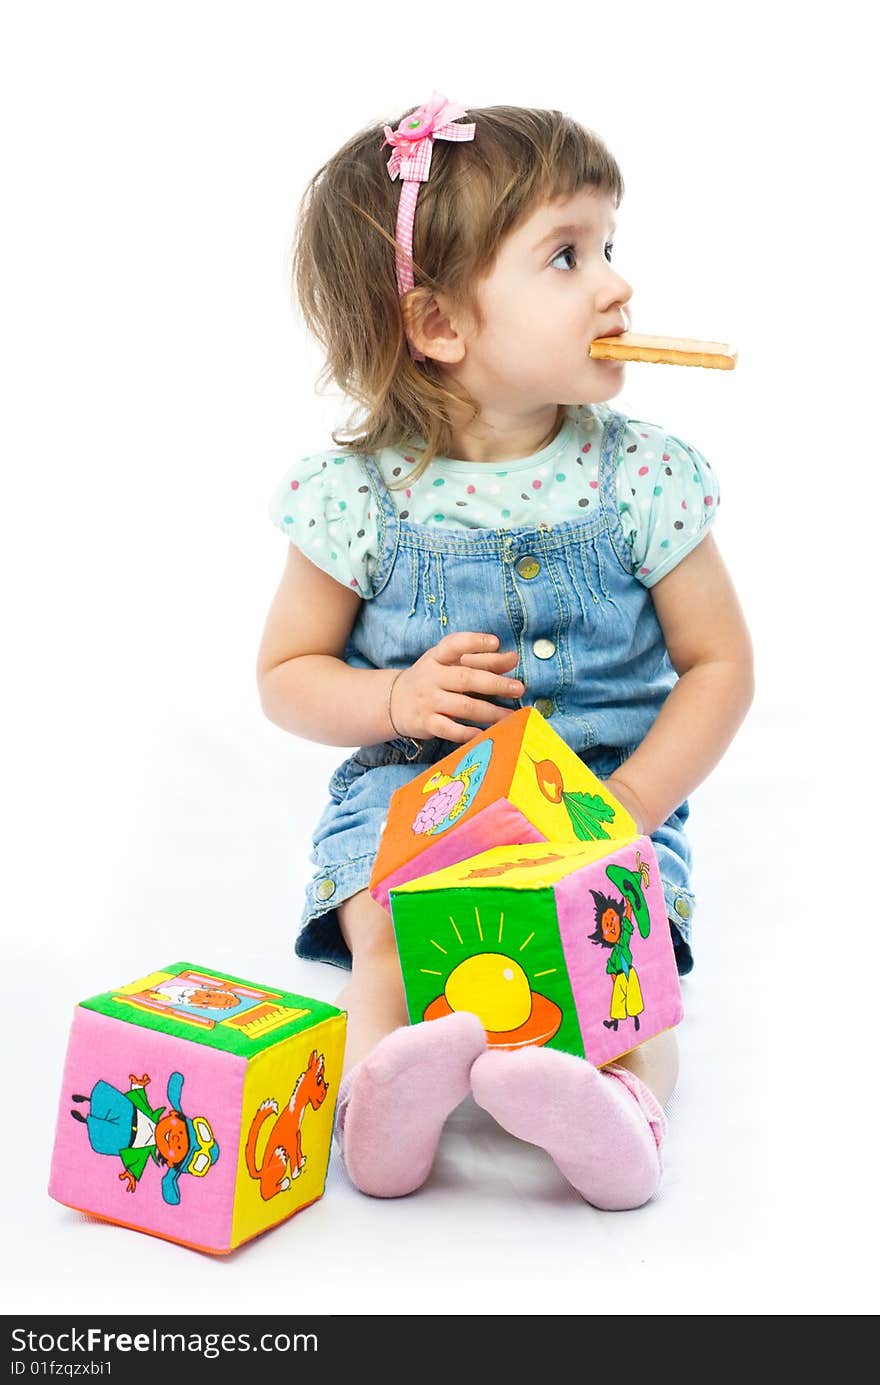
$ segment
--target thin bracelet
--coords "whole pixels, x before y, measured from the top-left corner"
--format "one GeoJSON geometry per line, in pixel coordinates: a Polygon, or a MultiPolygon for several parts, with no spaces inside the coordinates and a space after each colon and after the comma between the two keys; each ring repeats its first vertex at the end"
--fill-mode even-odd
{"type": "Polygon", "coordinates": [[[401,675],[405,670],[401,669],[396,674],[389,687],[387,702],[387,714],[389,722],[396,736],[400,737],[402,734],[395,725],[391,713],[391,699],[394,686],[401,675]]]}

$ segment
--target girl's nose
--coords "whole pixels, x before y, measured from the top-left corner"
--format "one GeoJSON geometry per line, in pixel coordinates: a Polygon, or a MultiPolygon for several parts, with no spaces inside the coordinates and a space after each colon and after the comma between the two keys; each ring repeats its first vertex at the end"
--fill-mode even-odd
{"type": "Polygon", "coordinates": [[[618,287],[618,298],[622,306],[628,305],[633,295],[633,289],[629,282],[617,275],[618,287]]]}

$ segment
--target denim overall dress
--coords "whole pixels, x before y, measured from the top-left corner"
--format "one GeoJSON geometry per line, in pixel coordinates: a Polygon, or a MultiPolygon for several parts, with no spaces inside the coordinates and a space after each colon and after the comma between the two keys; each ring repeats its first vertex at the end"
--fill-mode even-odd
{"type": "MultiPolygon", "coordinates": [[[[406,668],[449,633],[467,631],[496,634],[500,651],[518,650],[520,662],[510,673],[526,685],[522,699],[494,701],[512,710],[532,704],[599,779],[606,779],[639,747],[676,680],[649,591],[637,580],[616,504],[614,469],[625,417],[611,410],[603,432],[596,507],[582,518],[532,527],[457,530],[403,521],[372,457],[354,456],[372,490],[379,519],[379,550],[372,582],[374,596],[363,601],[343,655],[349,666],[370,669],[406,668]]],[[[392,793],[461,745],[434,737],[421,742],[403,736],[359,749],[335,769],[328,784],[329,800],[314,830],[312,860],[317,868],[308,888],[295,950],[300,957],[349,967],[352,959],[339,927],[335,906],[367,886],[392,793]]],[[[690,810],[685,800],[653,834],[679,975],[692,970],[691,925],[696,899],[690,888],[691,849],[683,828],[690,810]]]]}

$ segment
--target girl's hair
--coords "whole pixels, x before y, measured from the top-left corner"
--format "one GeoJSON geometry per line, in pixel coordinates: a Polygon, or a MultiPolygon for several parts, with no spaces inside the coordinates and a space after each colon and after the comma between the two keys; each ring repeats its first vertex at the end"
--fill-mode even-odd
{"type": "Polygon", "coordinates": [[[363,421],[346,425],[349,439],[332,432],[334,445],[370,454],[388,446],[422,451],[418,465],[394,485],[405,486],[421,475],[435,456],[449,455],[452,439],[449,404],[464,406],[475,420],[480,407],[463,387],[447,380],[437,361],[413,362],[404,331],[403,308],[418,313],[438,291],[480,328],[485,324],[476,299],[477,282],[489,274],[504,238],[538,207],[589,186],[609,195],[618,207],[625,189],[618,165],[599,137],[560,111],[503,106],[467,110],[467,120],[477,122],[472,142],[434,142],[429,180],[420,186],[413,229],[414,291],[399,299],[395,263],[395,231],[401,183],[387,173],[391,147],[381,148],[386,122],[395,130],[405,114],[360,130],[312,176],[300,204],[292,255],[292,285],[307,327],[324,349],[326,359],[317,384],[332,382],[366,409],[363,421]],[[415,438],[424,439],[424,448],[413,448],[415,438]]]}

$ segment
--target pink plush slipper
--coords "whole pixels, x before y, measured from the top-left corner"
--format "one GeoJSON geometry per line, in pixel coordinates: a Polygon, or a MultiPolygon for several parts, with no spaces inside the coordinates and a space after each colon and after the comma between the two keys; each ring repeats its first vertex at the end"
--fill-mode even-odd
{"type": "Polygon", "coordinates": [[[556,1050],[530,1047],[512,1051],[489,1050],[477,1059],[470,1073],[474,1098],[500,1125],[518,1138],[546,1149],[566,1179],[592,1205],[605,1210],[620,1210],[642,1206],[657,1189],[662,1171],[660,1147],[668,1126],[665,1113],[653,1093],[635,1074],[616,1064],[600,1070],[585,1060],[556,1050]]]}
{"type": "Polygon", "coordinates": [[[361,1191],[375,1197],[398,1197],[412,1192],[424,1182],[432,1168],[442,1128],[448,1116],[469,1094],[471,1065],[486,1048],[485,1030],[477,1015],[457,1011],[447,1017],[398,1028],[386,1036],[364,1060],[349,1071],[340,1086],[335,1130],[349,1176],[361,1191]]]}

